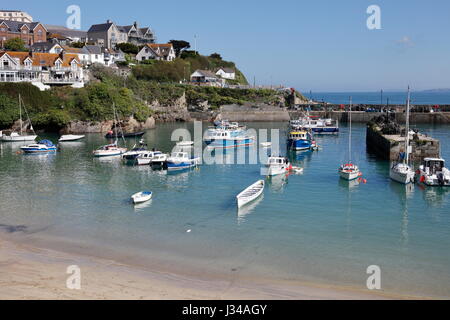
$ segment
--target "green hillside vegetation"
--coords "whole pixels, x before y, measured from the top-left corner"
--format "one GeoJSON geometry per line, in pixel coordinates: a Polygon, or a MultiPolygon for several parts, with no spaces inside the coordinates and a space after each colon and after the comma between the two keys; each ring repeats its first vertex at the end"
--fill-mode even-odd
{"type": "Polygon", "coordinates": [[[197,69],[206,70],[215,70],[220,67],[232,68],[236,70],[236,80],[228,81],[229,84],[237,84],[246,85],[248,84],[247,80],[241,71],[237,69],[234,62],[226,61],[221,58],[217,53],[210,56],[204,56],[192,51],[183,51],[180,58],[178,58],[171,62],[151,60],[148,60],[132,68],[133,74],[138,80],[150,80],[164,82],[179,82],[185,80],[189,80],[190,75],[197,69]]]}
{"type": "MultiPolygon", "coordinates": [[[[36,87],[28,83],[0,83],[0,129],[7,129],[19,118],[18,97],[20,93],[35,128],[51,131],[59,130],[72,121],[76,120],[87,121],[100,121],[113,119],[112,105],[114,100],[118,114],[122,118],[132,116],[139,121],[145,121],[153,112],[147,105],[157,100],[163,106],[170,106],[176,100],[185,95],[188,105],[196,105],[207,100],[211,108],[215,109],[224,104],[231,104],[262,103],[278,105],[283,101],[283,94],[272,90],[256,89],[237,89],[194,86],[169,82],[159,82],[132,75],[126,79],[114,74],[111,69],[98,66],[91,69],[92,76],[96,79],[83,88],[77,89],[69,87],[56,87],[46,91],[41,91],[36,87]]],[[[188,63],[180,59],[172,64],[175,65],[188,63]]]]}

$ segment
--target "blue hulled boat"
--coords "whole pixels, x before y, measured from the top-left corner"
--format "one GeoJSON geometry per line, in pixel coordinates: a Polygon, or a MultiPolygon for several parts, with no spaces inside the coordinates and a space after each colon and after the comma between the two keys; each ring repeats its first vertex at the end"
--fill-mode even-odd
{"type": "Polygon", "coordinates": [[[37,143],[26,146],[21,147],[21,150],[25,153],[45,153],[56,152],[57,148],[51,141],[47,140],[42,140],[37,143]]]}
{"type": "Polygon", "coordinates": [[[312,134],[306,131],[292,131],[289,133],[288,142],[288,148],[295,151],[309,150],[313,148],[315,144],[313,140],[312,134]]]}
{"type": "Polygon", "coordinates": [[[255,140],[254,136],[249,136],[245,127],[239,126],[237,122],[231,123],[227,121],[222,121],[218,126],[209,129],[206,133],[204,139],[205,142],[209,147],[221,149],[225,149],[241,147],[249,146],[253,144],[255,140]]]}

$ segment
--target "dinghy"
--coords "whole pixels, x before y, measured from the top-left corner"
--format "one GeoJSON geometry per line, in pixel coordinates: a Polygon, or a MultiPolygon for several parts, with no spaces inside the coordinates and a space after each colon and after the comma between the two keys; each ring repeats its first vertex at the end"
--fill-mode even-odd
{"type": "Polygon", "coordinates": [[[65,142],[76,141],[84,138],[86,136],[82,135],[74,135],[68,134],[70,135],[62,135],[59,139],[58,141],[61,142],[65,142]]]}
{"type": "Polygon", "coordinates": [[[137,204],[146,202],[152,199],[152,192],[148,191],[144,191],[135,194],[131,196],[131,198],[134,204],[137,204]]]}
{"type": "Polygon", "coordinates": [[[242,192],[236,197],[237,201],[237,204],[239,208],[244,206],[245,205],[258,198],[263,192],[265,184],[265,180],[259,180],[259,181],[249,187],[242,192]]]}

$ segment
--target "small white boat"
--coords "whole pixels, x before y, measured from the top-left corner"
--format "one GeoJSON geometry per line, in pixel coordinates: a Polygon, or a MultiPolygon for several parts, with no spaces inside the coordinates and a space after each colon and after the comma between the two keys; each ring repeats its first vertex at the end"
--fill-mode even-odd
{"type": "Polygon", "coordinates": [[[167,169],[170,171],[182,170],[189,169],[195,167],[199,164],[201,158],[189,157],[188,153],[184,152],[175,152],[171,154],[171,155],[167,160],[167,169]]]}
{"type": "Polygon", "coordinates": [[[292,169],[292,166],[287,158],[283,157],[269,157],[268,161],[266,165],[262,167],[261,172],[262,175],[268,176],[272,176],[289,173],[292,169]]]}
{"type": "Polygon", "coordinates": [[[68,134],[70,135],[62,135],[59,139],[58,141],[61,142],[67,142],[80,140],[84,138],[86,136],[84,135],[74,135],[68,134]]]}
{"type": "Polygon", "coordinates": [[[351,163],[347,163],[349,164],[343,164],[339,169],[339,173],[341,178],[348,181],[354,180],[362,176],[362,174],[357,166],[351,163]]]}
{"type": "Polygon", "coordinates": [[[159,151],[145,151],[137,156],[135,160],[138,165],[150,165],[155,157],[163,154],[159,151]]]}
{"type": "Polygon", "coordinates": [[[152,192],[147,191],[143,191],[135,194],[131,196],[131,198],[134,204],[137,204],[146,202],[152,199],[152,192]]]}
{"type": "Polygon", "coordinates": [[[13,132],[8,136],[9,135],[3,135],[0,131],[0,137],[1,141],[8,142],[18,142],[35,141],[35,140],[37,137],[37,135],[24,135],[13,132]]]}
{"type": "Polygon", "coordinates": [[[445,160],[438,158],[425,158],[422,165],[419,168],[418,172],[420,176],[420,182],[425,184],[429,186],[450,186],[450,170],[445,167],[445,160]]]}
{"type": "Polygon", "coordinates": [[[260,144],[263,148],[270,148],[272,145],[272,143],[270,142],[264,142],[260,144]]]}
{"type": "Polygon", "coordinates": [[[165,165],[168,158],[168,155],[166,154],[157,154],[152,158],[151,163],[151,165],[155,167],[162,167],[165,165]]]}
{"type": "Polygon", "coordinates": [[[114,144],[106,145],[101,147],[93,152],[94,157],[106,157],[117,156],[121,155],[127,151],[127,149],[125,148],[119,148],[115,142],[114,144]]]}
{"type": "Polygon", "coordinates": [[[242,192],[236,197],[237,201],[237,204],[239,208],[245,205],[259,197],[263,192],[265,185],[265,181],[263,180],[259,180],[254,184],[249,187],[242,192]]]}
{"type": "Polygon", "coordinates": [[[292,170],[297,174],[302,174],[304,172],[304,168],[298,167],[294,167],[293,165],[292,170]]]}
{"type": "Polygon", "coordinates": [[[181,142],[177,142],[176,145],[180,147],[190,147],[194,145],[194,142],[192,141],[179,141],[181,142]]]}

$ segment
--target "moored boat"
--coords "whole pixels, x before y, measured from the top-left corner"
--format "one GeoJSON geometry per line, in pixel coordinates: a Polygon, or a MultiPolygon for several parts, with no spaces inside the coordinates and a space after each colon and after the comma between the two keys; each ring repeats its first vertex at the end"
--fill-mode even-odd
{"type": "Polygon", "coordinates": [[[245,127],[241,126],[237,123],[230,123],[227,121],[222,121],[219,126],[210,129],[205,133],[204,140],[207,145],[212,148],[223,149],[242,147],[253,145],[255,140],[255,137],[249,135],[245,127]]]}
{"type": "Polygon", "coordinates": [[[148,191],[144,191],[135,194],[131,196],[131,198],[134,204],[137,204],[146,202],[152,199],[152,192],[148,191]]]}
{"type": "Polygon", "coordinates": [[[18,100],[19,104],[19,116],[20,134],[16,132],[11,132],[10,135],[5,135],[1,130],[0,133],[0,140],[4,142],[19,142],[34,141],[38,137],[35,133],[27,112],[24,105],[23,104],[20,94],[18,100]],[[26,114],[30,123],[30,128],[33,133],[34,134],[24,134],[23,130],[22,111],[22,107],[23,107],[26,114]]]}
{"type": "Polygon", "coordinates": [[[237,201],[238,208],[242,207],[260,197],[264,190],[265,182],[264,180],[260,180],[255,183],[243,191],[236,197],[237,201]]]}
{"type": "Polygon", "coordinates": [[[21,147],[21,150],[25,153],[45,153],[56,152],[57,148],[51,141],[47,140],[42,140],[37,143],[21,147]]]}
{"type": "Polygon", "coordinates": [[[445,160],[440,158],[425,158],[422,164],[417,172],[419,175],[419,181],[424,184],[430,186],[450,186],[450,170],[445,167],[445,160]]]}
{"type": "Polygon", "coordinates": [[[167,158],[167,170],[170,171],[182,170],[189,169],[195,167],[199,164],[200,159],[199,158],[189,157],[188,153],[184,152],[175,152],[171,154],[171,156],[167,158]]]}
{"type": "Polygon", "coordinates": [[[315,134],[339,134],[339,127],[338,120],[330,119],[323,119],[310,116],[306,115],[306,116],[302,117],[298,120],[291,121],[291,127],[295,130],[305,130],[309,131],[310,130],[315,134]]]}
{"type": "Polygon", "coordinates": [[[119,148],[116,141],[115,143],[103,146],[93,152],[94,157],[106,157],[119,156],[126,152],[128,150],[125,148],[119,148]]]}
{"type": "Polygon", "coordinates": [[[117,130],[110,130],[105,136],[105,138],[111,139],[118,138],[137,138],[141,137],[146,133],[144,132],[125,133],[121,131],[119,132],[117,132],[117,130]]]}
{"type": "Polygon", "coordinates": [[[408,86],[408,91],[406,113],[405,141],[405,152],[400,153],[399,161],[391,165],[390,170],[390,178],[395,181],[404,184],[414,183],[415,173],[412,167],[409,162],[409,156],[411,152],[411,147],[409,143],[410,139],[409,121],[410,107],[410,89],[408,86]]]}
{"type": "Polygon", "coordinates": [[[130,163],[135,163],[137,158],[142,155],[146,154],[149,152],[147,148],[147,146],[143,140],[141,140],[139,144],[139,146],[134,145],[134,147],[129,151],[125,152],[122,156],[123,159],[130,163]]]}
{"type": "Polygon", "coordinates": [[[359,169],[358,166],[351,163],[346,163],[348,164],[343,164],[339,169],[339,174],[342,179],[347,180],[349,181],[354,180],[362,176],[362,174],[359,169]]]}
{"type": "Polygon", "coordinates": [[[157,168],[164,168],[164,167],[166,164],[168,157],[168,155],[166,154],[156,154],[152,159],[150,164],[151,164],[152,167],[157,168]]]}
{"type": "Polygon", "coordinates": [[[292,166],[288,159],[284,157],[277,157],[271,156],[273,157],[269,157],[268,161],[261,169],[261,174],[267,176],[272,176],[289,173],[292,169],[292,166]]]}
{"type": "Polygon", "coordinates": [[[351,159],[352,153],[352,116],[351,118],[352,110],[352,99],[350,96],[349,113],[349,142],[348,155],[349,161],[346,163],[340,166],[338,170],[340,177],[341,178],[345,180],[350,181],[354,180],[362,176],[362,174],[358,166],[352,163],[351,159]]]}
{"type": "Polygon", "coordinates": [[[152,164],[153,158],[154,160],[156,156],[162,155],[162,152],[158,151],[146,151],[142,153],[135,158],[135,163],[138,165],[148,165],[152,164]]]}
{"type": "Polygon", "coordinates": [[[292,131],[289,133],[288,142],[288,147],[292,150],[296,151],[311,150],[315,143],[313,140],[312,134],[310,132],[304,131],[292,131]]]}
{"type": "Polygon", "coordinates": [[[58,141],[61,142],[66,142],[77,141],[82,139],[86,136],[84,135],[74,135],[70,134],[68,135],[62,135],[59,139],[58,141]]]}

